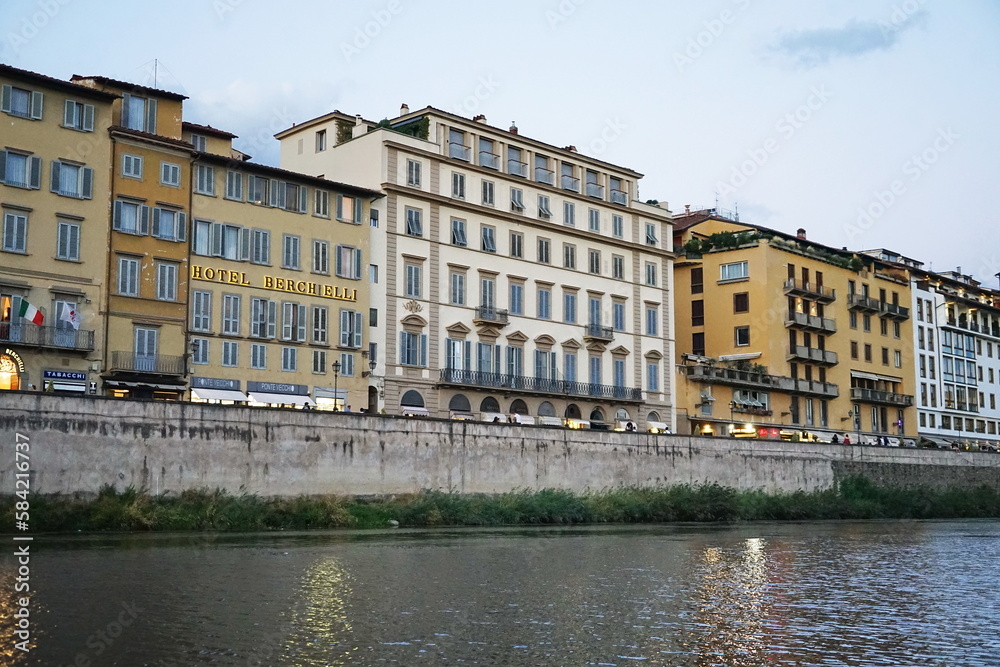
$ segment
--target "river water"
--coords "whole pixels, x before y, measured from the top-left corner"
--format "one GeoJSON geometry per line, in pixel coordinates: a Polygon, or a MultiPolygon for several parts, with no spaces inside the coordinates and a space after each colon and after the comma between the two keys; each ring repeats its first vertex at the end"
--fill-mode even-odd
{"type": "Polygon", "coordinates": [[[587,665],[901,665],[1000,666],[1000,521],[888,522],[617,527],[336,532],[227,536],[151,535],[35,539],[31,544],[31,653],[13,649],[16,563],[9,547],[0,561],[0,663],[7,665],[587,665]]]}

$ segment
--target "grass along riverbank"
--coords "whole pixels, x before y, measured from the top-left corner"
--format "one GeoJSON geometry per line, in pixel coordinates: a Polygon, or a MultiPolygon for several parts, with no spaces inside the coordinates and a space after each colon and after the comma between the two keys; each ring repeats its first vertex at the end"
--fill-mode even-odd
{"type": "MultiPolygon", "coordinates": [[[[1000,518],[1000,491],[985,489],[880,488],[862,477],[842,481],[837,490],[770,494],[758,491],[739,491],[714,484],[655,488],[621,488],[581,494],[555,490],[523,491],[494,495],[463,495],[435,492],[370,499],[328,496],[304,496],[292,498],[264,498],[252,495],[233,495],[220,491],[190,491],[177,495],[151,496],[131,488],[119,493],[109,486],[90,499],[40,495],[30,496],[31,531],[38,532],[165,531],[254,531],[280,529],[383,528],[395,523],[404,527],[437,526],[484,526],[624,523],[771,521],[778,520],[981,518],[1000,518]]],[[[16,498],[7,497],[3,532],[13,531],[16,498]]]]}

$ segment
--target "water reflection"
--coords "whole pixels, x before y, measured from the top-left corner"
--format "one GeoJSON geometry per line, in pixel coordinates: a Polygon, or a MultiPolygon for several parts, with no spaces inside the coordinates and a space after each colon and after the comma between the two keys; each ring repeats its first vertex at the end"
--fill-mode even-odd
{"type": "Polygon", "coordinates": [[[355,664],[350,657],[351,648],[345,646],[353,631],[348,615],[348,599],[351,595],[350,576],[336,558],[323,558],[312,564],[303,575],[291,614],[291,632],[284,644],[283,664],[303,664],[342,665],[355,664]]]}
{"type": "Polygon", "coordinates": [[[17,648],[16,645],[24,640],[16,634],[19,619],[14,616],[21,610],[20,599],[25,597],[29,599],[27,622],[28,626],[29,638],[25,644],[29,650],[37,646],[38,618],[41,611],[31,599],[30,592],[17,591],[17,564],[15,560],[10,564],[0,568],[0,643],[0,665],[21,665],[26,661],[27,653],[17,648]]]}

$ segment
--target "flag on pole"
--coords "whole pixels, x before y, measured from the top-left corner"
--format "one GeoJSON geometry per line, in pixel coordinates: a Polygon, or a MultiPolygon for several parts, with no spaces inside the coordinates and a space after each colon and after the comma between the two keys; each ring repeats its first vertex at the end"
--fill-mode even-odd
{"type": "Polygon", "coordinates": [[[44,318],[43,314],[34,306],[25,300],[21,298],[18,315],[37,325],[41,325],[44,318]]]}
{"type": "Polygon", "coordinates": [[[63,301],[62,310],[60,315],[60,319],[69,323],[75,331],[80,329],[81,318],[77,310],[68,303],[63,301]]]}

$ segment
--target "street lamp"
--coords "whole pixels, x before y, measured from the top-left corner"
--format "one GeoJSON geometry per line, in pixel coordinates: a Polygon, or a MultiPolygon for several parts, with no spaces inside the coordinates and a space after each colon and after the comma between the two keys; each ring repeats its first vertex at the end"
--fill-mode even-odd
{"type": "Polygon", "coordinates": [[[337,388],[338,384],[338,379],[341,368],[341,362],[337,360],[333,362],[332,367],[334,373],[335,383],[334,388],[335,400],[334,411],[339,411],[339,393],[337,388]]]}
{"type": "Polygon", "coordinates": [[[734,419],[733,415],[736,402],[732,400],[729,405],[730,409],[730,422],[729,427],[730,433],[730,437],[735,437],[735,428],[734,419]]]}

